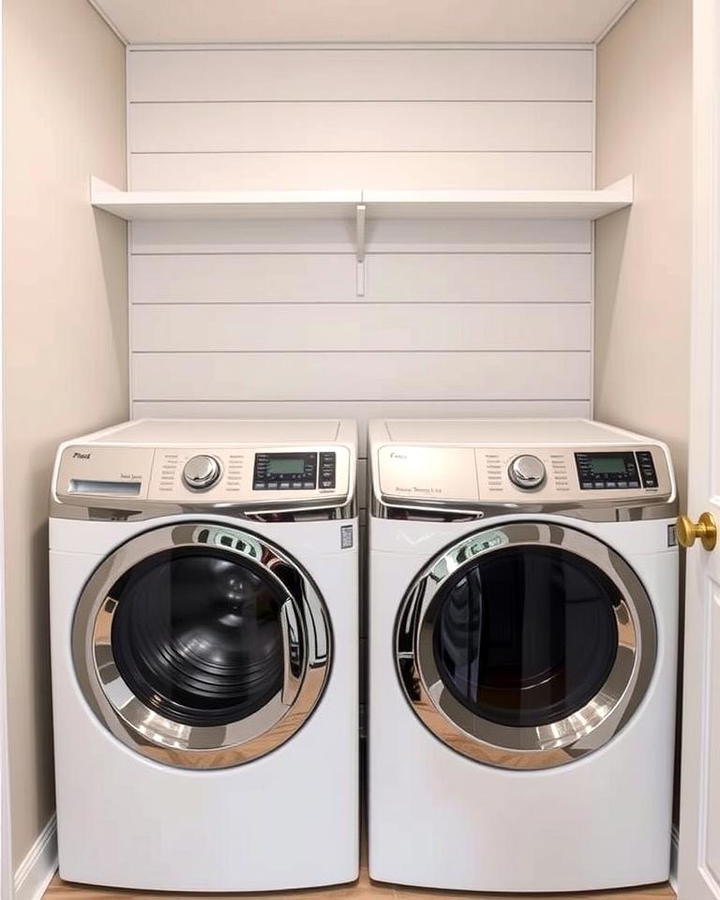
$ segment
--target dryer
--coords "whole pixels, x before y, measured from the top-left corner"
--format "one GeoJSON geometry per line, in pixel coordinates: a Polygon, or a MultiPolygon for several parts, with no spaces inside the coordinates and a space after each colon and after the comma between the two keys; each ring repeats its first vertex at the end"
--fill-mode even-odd
{"type": "Polygon", "coordinates": [[[670,860],[678,610],[678,555],[675,538],[676,488],[669,452],[661,442],[598,423],[582,420],[383,420],[370,422],[371,514],[369,526],[369,865],[371,877],[383,881],[454,890],[546,892],[606,889],[667,880],[670,860]]]}
{"type": "Polygon", "coordinates": [[[358,539],[355,497],[356,425],[345,420],[283,421],[138,420],[62,444],[53,477],[50,523],[50,591],[53,694],[60,876],[70,881],[146,890],[258,892],[354,881],[358,873],[358,539]]]}

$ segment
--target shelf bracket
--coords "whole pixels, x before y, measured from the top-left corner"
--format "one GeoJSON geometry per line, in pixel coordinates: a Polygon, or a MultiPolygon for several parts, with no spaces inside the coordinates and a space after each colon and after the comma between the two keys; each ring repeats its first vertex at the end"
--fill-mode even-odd
{"type": "Polygon", "coordinates": [[[366,208],[365,204],[360,204],[356,206],[356,293],[359,298],[365,296],[365,264],[366,242],[366,208]]]}

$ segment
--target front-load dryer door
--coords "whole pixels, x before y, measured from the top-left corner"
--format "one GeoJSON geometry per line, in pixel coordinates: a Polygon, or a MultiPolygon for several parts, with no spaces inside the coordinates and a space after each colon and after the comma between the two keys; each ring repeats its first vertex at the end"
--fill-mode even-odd
{"type": "Polygon", "coordinates": [[[93,573],[80,596],[73,623],[72,648],[75,670],[83,695],[104,726],[135,751],[166,765],[207,770],[235,766],[266,754],[290,738],[310,716],[324,688],[331,662],[331,634],[328,613],[315,585],[298,564],[274,545],[243,529],[218,523],[185,522],[159,527],[137,535],[108,556],[93,573]]]}
{"type": "Polygon", "coordinates": [[[633,569],[611,547],[579,530],[547,522],[514,522],[476,532],[443,552],[422,571],[403,598],[395,629],[396,666],[405,695],[421,720],[443,743],[474,760],[509,769],[543,769],[568,763],[608,742],[631,717],[647,690],[654,669],[657,644],[655,618],[648,595],[633,569]]]}

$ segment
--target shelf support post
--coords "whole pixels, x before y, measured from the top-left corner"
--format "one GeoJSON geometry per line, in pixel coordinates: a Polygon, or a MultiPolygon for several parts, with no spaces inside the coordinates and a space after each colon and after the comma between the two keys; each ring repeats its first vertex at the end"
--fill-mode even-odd
{"type": "Polygon", "coordinates": [[[366,242],[366,208],[365,204],[358,204],[356,207],[356,293],[359,298],[365,296],[365,264],[366,242]]]}

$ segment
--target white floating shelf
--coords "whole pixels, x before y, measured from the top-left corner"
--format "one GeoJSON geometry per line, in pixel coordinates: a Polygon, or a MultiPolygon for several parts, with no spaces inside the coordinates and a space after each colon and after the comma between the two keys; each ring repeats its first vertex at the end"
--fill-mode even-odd
{"type": "Polygon", "coordinates": [[[96,178],[91,178],[91,201],[93,206],[128,220],[235,219],[296,218],[355,219],[358,206],[365,206],[368,220],[383,218],[448,218],[575,219],[594,220],[631,205],[633,201],[633,177],[629,176],[602,190],[539,190],[398,191],[349,190],[345,191],[120,191],[96,178]]]}
{"type": "Polygon", "coordinates": [[[575,219],[594,220],[631,205],[633,201],[633,177],[629,176],[603,190],[485,190],[463,191],[363,191],[363,202],[367,207],[368,218],[448,218],[575,219]]]}
{"type": "Polygon", "coordinates": [[[357,205],[361,204],[361,191],[129,191],[121,191],[93,176],[91,180],[91,205],[127,220],[215,220],[220,219],[355,218],[357,205]]]}

